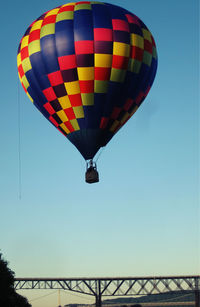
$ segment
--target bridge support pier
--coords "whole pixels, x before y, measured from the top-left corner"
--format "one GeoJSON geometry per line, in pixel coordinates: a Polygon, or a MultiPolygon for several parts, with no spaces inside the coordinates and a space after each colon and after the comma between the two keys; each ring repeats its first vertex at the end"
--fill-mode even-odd
{"type": "Polygon", "coordinates": [[[200,307],[200,290],[195,290],[195,307],[200,307]]]}
{"type": "Polygon", "coordinates": [[[96,295],[96,307],[101,307],[102,306],[101,297],[101,293],[100,295],[96,295]]]}
{"type": "Polygon", "coordinates": [[[101,289],[101,280],[96,280],[96,295],[95,293],[96,301],[96,307],[101,307],[102,305],[101,298],[102,294],[101,289]]]}

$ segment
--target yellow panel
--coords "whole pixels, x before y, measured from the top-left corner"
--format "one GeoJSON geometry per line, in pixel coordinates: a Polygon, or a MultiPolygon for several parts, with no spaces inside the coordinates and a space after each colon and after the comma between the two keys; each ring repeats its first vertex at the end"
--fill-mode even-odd
{"type": "Polygon", "coordinates": [[[17,66],[19,67],[21,64],[21,53],[18,53],[17,58],[17,66]]]}
{"type": "Polygon", "coordinates": [[[112,55],[108,54],[95,54],[95,67],[111,67],[112,65],[112,55]]]}
{"type": "Polygon", "coordinates": [[[153,58],[157,59],[157,52],[155,47],[153,46],[152,54],[153,58]]]}
{"type": "Polygon", "coordinates": [[[75,114],[76,118],[84,118],[84,111],[82,106],[76,106],[78,107],[73,107],[73,110],[75,114]]]}
{"type": "Polygon", "coordinates": [[[120,82],[124,82],[124,81],[126,74],[126,70],[112,68],[111,70],[111,74],[110,79],[111,81],[120,82]]]}
{"type": "Polygon", "coordinates": [[[33,104],[33,99],[32,98],[28,92],[26,92],[27,95],[33,104]]]}
{"type": "Polygon", "coordinates": [[[21,44],[21,49],[23,49],[23,48],[28,46],[29,35],[27,35],[23,37],[21,44]]]}
{"type": "Polygon", "coordinates": [[[122,120],[120,120],[120,124],[124,124],[126,120],[127,120],[130,115],[127,111],[122,118],[122,120]]]}
{"type": "Polygon", "coordinates": [[[142,29],[143,35],[145,37],[143,38],[148,40],[152,43],[151,33],[147,30],[146,29],[142,29]]]}
{"type": "Polygon", "coordinates": [[[45,15],[45,18],[52,15],[56,15],[58,13],[59,9],[60,8],[56,8],[51,10],[45,15]]]}
{"type": "Polygon", "coordinates": [[[28,81],[25,75],[22,77],[22,82],[25,88],[28,89],[29,85],[30,86],[28,81]]]}
{"type": "Polygon", "coordinates": [[[91,10],[91,5],[89,4],[80,4],[76,3],[78,4],[76,5],[74,10],[76,11],[79,10],[83,10],[81,9],[86,10],[91,10]]]}
{"type": "Polygon", "coordinates": [[[71,108],[71,103],[68,96],[65,96],[58,98],[58,100],[60,104],[63,109],[71,108]]]}
{"type": "Polygon", "coordinates": [[[145,50],[144,49],[143,58],[143,63],[144,63],[149,66],[151,66],[152,58],[152,54],[148,52],[145,50]]]}
{"type": "Polygon", "coordinates": [[[78,74],[79,80],[94,80],[94,67],[78,67],[77,70],[78,70],[78,74]]]}
{"type": "Polygon", "coordinates": [[[94,104],[94,94],[92,93],[82,93],[81,96],[82,100],[82,104],[85,106],[95,105],[94,104]]]}
{"type": "Polygon", "coordinates": [[[107,93],[108,85],[108,81],[103,81],[95,80],[94,87],[94,92],[97,93],[107,93]]]}
{"type": "Polygon", "coordinates": [[[41,51],[40,42],[40,40],[34,40],[36,41],[32,41],[28,46],[28,48],[29,56],[37,52],[41,51]]]}
{"type": "Polygon", "coordinates": [[[63,122],[64,122],[68,121],[68,117],[67,116],[63,110],[59,110],[61,111],[56,112],[59,117],[62,121],[63,122]]]}
{"type": "Polygon", "coordinates": [[[114,42],[113,45],[113,53],[114,55],[118,55],[126,57],[129,57],[130,53],[130,45],[123,43],[118,42],[114,42]]]}
{"type": "Polygon", "coordinates": [[[143,37],[142,37],[139,35],[135,34],[131,34],[130,42],[131,46],[135,46],[140,48],[143,49],[144,49],[144,41],[143,37]]]}
{"type": "Polygon", "coordinates": [[[60,13],[59,13],[56,18],[56,22],[58,22],[64,20],[73,20],[74,18],[74,11],[65,11],[60,13]]]}
{"type": "Polygon", "coordinates": [[[130,114],[131,117],[137,110],[138,108],[138,106],[135,106],[131,113],[130,114]]]}
{"type": "Polygon", "coordinates": [[[140,72],[141,64],[143,64],[139,61],[135,59],[129,59],[129,65],[128,70],[135,73],[139,73],[140,72]]]}
{"type": "Polygon", "coordinates": [[[55,24],[53,23],[45,25],[41,28],[40,37],[41,38],[48,35],[56,33],[55,32],[55,24]]]}
{"type": "Polygon", "coordinates": [[[24,72],[25,73],[30,70],[32,69],[31,63],[29,58],[26,58],[22,61],[22,65],[24,72]]]}
{"type": "Polygon", "coordinates": [[[59,125],[61,126],[60,127],[68,134],[70,133],[70,131],[63,123],[59,125]]]}
{"type": "Polygon", "coordinates": [[[80,93],[80,90],[79,81],[74,81],[72,82],[68,82],[64,83],[66,90],[68,95],[72,95],[80,93]]]}
{"type": "Polygon", "coordinates": [[[22,83],[22,77],[21,79],[20,75],[18,71],[18,76],[21,83],[22,83]]]}
{"type": "Polygon", "coordinates": [[[111,132],[114,132],[119,123],[119,121],[117,120],[115,120],[110,129],[111,132]]]}
{"type": "Polygon", "coordinates": [[[30,32],[32,32],[32,31],[40,29],[42,25],[43,21],[44,20],[40,20],[38,21],[37,21],[33,24],[31,29],[30,32]]]}
{"type": "Polygon", "coordinates": [[[80,130],[80,129],[79,125],[76,119],[72,119],[74,120],[70,120],[70,122],[75,130],[78,131],[76,130],[80,130]]]}

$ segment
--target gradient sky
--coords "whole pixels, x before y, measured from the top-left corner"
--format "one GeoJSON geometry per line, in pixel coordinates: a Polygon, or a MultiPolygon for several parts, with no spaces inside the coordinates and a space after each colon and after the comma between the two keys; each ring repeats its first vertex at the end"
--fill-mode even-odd
{"type": "MultiPolygon", "coordinates": [[[[45,0],[26,1],[22,0],[15,2],[2,1],[1,6],[1,67],[0,82],[1,86],[0,99],[2,114],[0,124],[1,133],[0,178],[0,249],[17,277],[60,277],[131,276],[200,274],[200,244],[198,178],[199,169],[198,156],[198,71],[199,67],[198,32],[199,27],[198,20],[199,9],[197,0],[114,0],[106,0],[112,4],[117,4],[129,10],[142,19],[154,36],[158,51],[158,72],[152,88],[146,100],[128,123],[118,133],[103,151],[98,161],[100,180],[98,184],[89,185],[84,182],[85,161],[73,145],[46,120],[31,103],[19,83],[17,75],[16,56],[19,42],[29,24],[44,12],[66,2],[65,1],[45,0]],[[20,143],[21,168],[19,168],[19,134],[20,143]],[[19,185],[19,169],[21,169],[21,191],[19,185]]],[[[57,291],[20,291],[31,300],[47,294],[51,295],[31,302],[33,307],[53,307],[57,305],[57,291]]],[[[61,292],[62,304],[79,301],[85,303],[87,298],[61,292]]]]}

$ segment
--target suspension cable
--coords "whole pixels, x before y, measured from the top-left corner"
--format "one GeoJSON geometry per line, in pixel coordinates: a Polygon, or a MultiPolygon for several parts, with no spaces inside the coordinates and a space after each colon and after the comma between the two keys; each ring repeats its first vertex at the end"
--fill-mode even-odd
{"type": "Polygon", "coordinates": [[[21,199],[21,194],[22,196],[21,189],[22,191],[21,176],[21,119],[20,112],[21,114],[20,101],[20,92],[19,81],[17,82],[18,86],[17,85],[18,89],[18,174],[19,172],[18,179],[18,191],[20,201],[21,199]]]}

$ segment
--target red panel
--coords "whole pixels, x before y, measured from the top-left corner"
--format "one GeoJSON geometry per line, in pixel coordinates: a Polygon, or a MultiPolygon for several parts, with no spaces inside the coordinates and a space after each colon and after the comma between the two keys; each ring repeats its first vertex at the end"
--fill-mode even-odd
{"type": "Polygon", "coordinates": [[[137,17],[130,14],[127,14],[125,15],[128,20],[129,23],[133,23],[138,25],[141,26],[139,21],[137,17]]]}
{"type": "Polygon", "coordinates": [[[43,26],[47,24],[55,23],[56,21],[56,15],[51,15],[45,18],[44,19],[42,25],[43,26]]]}
{"type": "Polygon", "coordinates": [[[151,34],[152,43],[155,48],[155,41],[152,35],[151,34]]]}
{"type": "Polygon", "coordinates": [[[59,65],[61,70],[65,70],[75,68],[77,67],[76,62],[76,56],[74,55],[65,55],[67,56],[58,57],[58,59],[59,65]]]}
{"type": "Polygon", "coordinates": [[[101,129],[105,129],[107,125],[108,121],[108,118],[103,117],[101,120],[100,127],[101,129]]]}
{"type": "Polygon", "coordinates": [[[113,40],[112,29],[102,28],[95,28],[94,31],[94,40],[99,41],[111,41],[113,40]]]}
{"type": "Polygon", "coordinates": [[[131,58],[133,59],[137,59],[137,60],[142,62],[143,58],[143,54],[144,50],[138,47],[135,47],[135,46],[131,48],[131,58]]]}
{"type": "Polygon", "coordinates": [[[73,133],[74,129],[70,122],[69,121],[64,123],[67,128],[68,128],[71,133],[72,131],[73,133]]]}
{"type": "Polygon", "coordinates": [[[149,92],[151,88],[150,85],[145,92],[145,94],[144,92],[145,98],[149,92]]]}
{"type": "Polygon", "coordinates": [[[129,25],[126,21],[118,19],[114,19],[112,20],[113,30],[125,31],[129,32],[129,25]]]}
{"type": "Polygon", "coordinates": [[[86,41],[79,41],[75,42],[75,50],[76,54],[93,54],[94,52],[94,43],[93,41],[89,41],[85,40],[86,41]]]}
{"type": "Polygon", "coordinates": [[[136,104],[140,104],[141,101],[144,97],[144,93],[142,92],[141,91],[135,100],[136,104]]]}
{"type": "Polygon", "coordinates": [[[52,101],[56,99],[57,98],[54,91],[52,87],[48,88],[44,90],[43,89],[43,94],[44,94],[48,101],[52,101]]]}
{"type": "Polygon", "coordinates": [[[36,30],[35,30],[30,33],[29,38],[29,43],[30,43],[35,40],[39,40],[40,38],[40,29],[36,30]]]}
{"type": "Polygon", "coordinates": [[[107,68],[95,67],[95,80],[104,80],[102,81],[110,80],[110,76],[111,68],[107,68]]]}
{"type": "Polygon", "coordinates": [[[49,119],[56,127],[60,126],[58,124],[52,116],[50,116],[49,119]]]}
{"type": "Polygon", "coordinates": [[[127,69],[129,60],[129,58],[127,57],[115,55],[113,55],[112,66],[113,68],[122,69],[127,69]]]}
{"type": "Polygon", "coordinates": [[[50,82],[52,86],[57,86],[55,85],[63,84],[63,79],[60,71],[58,71],[48,74],[48,77],[50,82]]]}
{"type": "Polygon", "coordinates": [[[22,86],[25,92],[27,93],[27,90],[23,84],[22,82],[22,86]]]}
{"type": "Polygon", "coordinates": [[[18,68],[18,71],[21,78],[24,76],[24,71],[21,63],[18,68]]]}
{"type": "Polygon", "coordinates": [[[119,115],[122,109],[123,108],[116,107],[115,106],[111,115],[112,120],[113,119],[117,119],[117,118],[119,115]]]}
{"type": "Polygon", "coordinates": [[[67,133],[63,130],[63,131],[59,128],[61,127],[57,127],[58,130],[66,137],[67,137],[67,133]]]}
{"type": "Polygon", "coordinates": [[[133,103],[133,99],[129,99],[131,98],[127,99],[127,100],[123,108],[125,111],[128,111],[132,105],[133,103]]]}
{"type": "Polygon", "coordinates": [[[145,50],[152,54],[152,48],[153,50],[152,42],[151,44],[148,40],[144,39],[144,50],[145,50]]]}
{"type": "Polygon", "coordinates": [[[46,110],[47,110],[50,115],[52,115],[56,112],[55,111],[52,106],[51,106],[49,102],[47,102],[47,103],[43,105],[46,110]]]}
{"type": "Polygon", "coordinates": [[[90,81],[79,81],[80,88],[80,92],[83,93],[93,93],[94,91],[94,81],[92,80],[88,80],[90,81]]]}
{"type": "Polygon", "coordinates": [[[58,13],[60,13],[66,11],[74,11],[74,5],[68,5],[70,6],[66,6],[61,8],[60,9],[58,13]]]}
{"type": "Polygon", "coordinates": [[[69,120],[76,119],[76,117],[72,108],[68,108],[63,111],[66,113],[66,114],[69,120]]]}
{"type": "Polygon", "coordinates": [[[29,57],[28,48],[28,47],[29,46],[25,47],[21,50],[21,58],[22,62],[25,58],[29,57]]]}
{"type": "Polygon", "coordinates": [[[72,107],[79,106],[83,105],[82,104],[81,94],[80,96],[80,94],[76,94],[74,95],[68,95],[69,99],[71,103],[72,107]]]}

